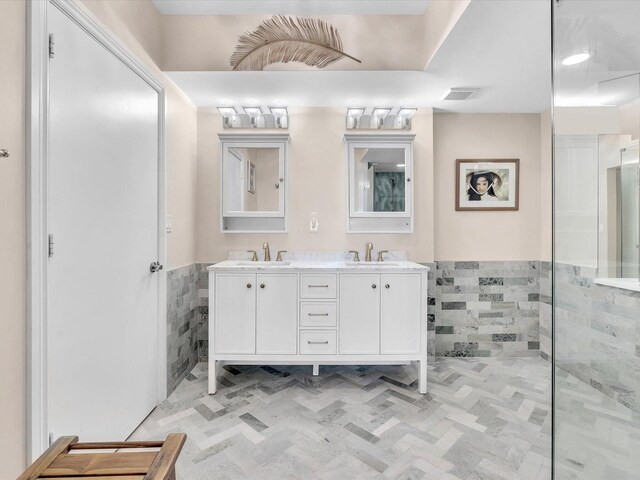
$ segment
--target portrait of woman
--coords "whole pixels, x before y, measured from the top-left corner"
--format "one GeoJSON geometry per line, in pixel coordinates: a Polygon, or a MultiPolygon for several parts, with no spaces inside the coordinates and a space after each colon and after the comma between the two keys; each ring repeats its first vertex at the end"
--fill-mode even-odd
{"type": "Polygon", "coordinates": [[[499,174],[489,171],[482,171],[480,172],[472,172],[467,175],[467,195],[469,201],[497,201],[498,199],[495,191],[499,191],[502,184],[502,180],[499,174]]]}
{"type": "Polygon", "coordinates": [[[465,160],[457,159],[456,186],[456,210],[518,210],[518,175],[519,159],[491,160],[465,160]]]}

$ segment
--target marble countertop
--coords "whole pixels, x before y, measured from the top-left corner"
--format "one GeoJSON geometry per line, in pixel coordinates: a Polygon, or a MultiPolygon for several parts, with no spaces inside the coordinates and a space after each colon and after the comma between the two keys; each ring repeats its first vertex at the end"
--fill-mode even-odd
{"type": "Polygon", "coordinates": [[[259,261],[255,262],[248,260],[228,260],[206,267],[210,271],[259,271],[282,272],[316,271],[320,270],[327,271],[352,272],[405,272],[409,271],[418,272],[425,270],[428,271],[429,267],[410,261],[399,261],[391,260],[380,262],[370,262],[330,261],[297,260],[277,262],[275,261],[267,262],[259,261]]]}

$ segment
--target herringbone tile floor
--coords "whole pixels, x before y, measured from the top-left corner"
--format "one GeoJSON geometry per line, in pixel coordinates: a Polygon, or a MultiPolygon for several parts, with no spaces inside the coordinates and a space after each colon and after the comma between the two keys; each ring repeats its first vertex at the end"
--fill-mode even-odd
{"type": "Polygon", "coordinates": [[[133,435],[133,439],[161,438],[173,431],[187,432],[188,439],[178,465],[178,477],[185,480],[244,479],[302,479],[306,480],[417,479],[481,480],[496,479],[550,479],[550,363],[538,358],[442,358],[429,368],[429,395],[417,394],[416,369],[412,366],[373,367],[323,366],[319,377],[311,377],[311,367],[223,367],[220,379],[221,387],[216,395],[207,395],[207,365],[199,364],[170,397],[149,416],[133,435]]]}
{"type": "Polygon", "coordinates": [[[556,480],[640,480],[640,414],[612,399],[565,371],[556,369],[556,403],[557,407],[556,426],[556,480]]]}

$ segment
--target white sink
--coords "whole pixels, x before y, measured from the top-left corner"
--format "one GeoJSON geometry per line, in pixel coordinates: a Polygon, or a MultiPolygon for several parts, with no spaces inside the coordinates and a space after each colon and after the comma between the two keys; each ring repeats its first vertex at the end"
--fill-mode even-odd
{"type": "Polygon", "coordinates": [[[382,262],[375,261],[367,262],[362,262],[346,261],[345,264],[347,266],[376,268],[385,267],[389,267],[398,266],[398,263],[384,261],[382,262]]]}
{"type": "Polygon", "coordinates": [[[291,264],[291,262],[285,261],[236,261],[232,263],[237,266],[254,266],[259,267],[257,266],[264,267],[262,266],[278,267],[287,266],[291,264]]]}

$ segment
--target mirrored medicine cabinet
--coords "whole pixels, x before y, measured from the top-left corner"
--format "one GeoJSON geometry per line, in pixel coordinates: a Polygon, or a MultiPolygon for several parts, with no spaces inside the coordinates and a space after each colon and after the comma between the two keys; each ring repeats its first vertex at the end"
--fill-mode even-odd
{"type": "Polygon", "coordinates": [[[287,226],[286,209],[287,187],[287,147],[290,135],[284,134],[219,134],[221,145],[221,231],[227,233],[286,232],[287,226]]]}
{"type": "Polygon", "coordinates": [[[413,186],[412,182],[413,164],[413,154],[412,145],[415,135],[411,134],[368,135],[358,134],[345,134],[347,165],[347,231],[351,233],[413,233],[413,186]]]}

